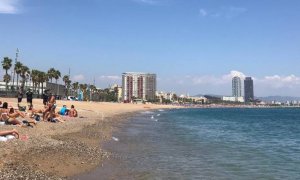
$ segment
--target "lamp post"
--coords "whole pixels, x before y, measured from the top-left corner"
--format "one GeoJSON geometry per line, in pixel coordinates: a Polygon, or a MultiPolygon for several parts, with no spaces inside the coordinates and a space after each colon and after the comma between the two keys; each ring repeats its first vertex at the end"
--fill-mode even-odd
{"type": "MultiPolygon", "coordinates": [[[[17,48],[16,52],[15,65],[17,63],[19,54],[19,49],[17,48]]],[[[14,64],[13,75],[13,81],[12,86],[14,90],[14,86],[15,84],[14,85],[15,72],[16,74],[15,70],[15,66],[14,64]]]]}

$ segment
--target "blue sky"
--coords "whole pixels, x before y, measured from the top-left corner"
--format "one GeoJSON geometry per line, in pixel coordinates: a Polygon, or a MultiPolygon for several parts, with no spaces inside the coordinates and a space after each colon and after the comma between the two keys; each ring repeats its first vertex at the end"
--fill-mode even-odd
{"type": "Polygon", "coordinates": [[[115,82],[120,83],[121,72],[132,71],[141,71],[157,73],[159,90],[174,91],[179,93],[200,94],[231,94],[231,77],[236,74],[243,76],[251,76],[255,78],[255,92],[256,96],[277,95],[287,95],[300,96],[300,0],[255,0],[251,1],[241,0],[77,0],[0,0],[0,57],[8,56],[14,59],[16,47],[20,49],[20,60],[31,68],[41,69],[45,71],[51,67],[59,69],[63,74],[67,74],[70,66],[72,79],[82,82],[92,82],[95,76],[97,86],[105,87],[115,82]]]}

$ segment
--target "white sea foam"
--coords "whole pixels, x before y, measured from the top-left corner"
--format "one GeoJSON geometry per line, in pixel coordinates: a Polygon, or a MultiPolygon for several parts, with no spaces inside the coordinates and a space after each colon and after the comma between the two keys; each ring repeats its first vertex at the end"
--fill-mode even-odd
{"type": "Polygon", "coordinates": [[[152,114],[151,119],[154,119],[154,116],[152,114]]]}
{"type": "Polygon", "coordinates": [[[112,137],[113,140],[118,142],[120,140],[118,138],[114,137],[112,137]]]}
{"type": "Polygon", "coordinates": [[[164,112],[164,110],[162,109],[160,109],[157,111],[164,112]]]}
{"type": "Polygon", "coordinates": [[[157,116],[160,116],[160,114],[157,114],[157,116]]]}
{"type": "Polygon", "coordinates": [[[141,114],[154,114],[154,112],[150,111],[143,111],[145,112],[141,112],[141,114]]]}

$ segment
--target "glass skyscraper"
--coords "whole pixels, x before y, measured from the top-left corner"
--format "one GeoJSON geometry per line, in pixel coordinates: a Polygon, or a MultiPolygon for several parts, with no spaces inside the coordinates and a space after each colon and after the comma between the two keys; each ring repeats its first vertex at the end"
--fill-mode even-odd
{"type": "Polygon", "coordinates": [[[233,76],[232,83],[232,96],[235,97],[241,97],[242,95],[242,91],[241,78],[237,76],[235,76],[234,78],[233,76]]]}
{"type": "Polygon", "coordinates": [[[244,86],[245,100],[246,102],[250,102],[254,100],[254,90],[253,81],[251,77],[246,77],[246,79],[244,81],[244,86]]]}

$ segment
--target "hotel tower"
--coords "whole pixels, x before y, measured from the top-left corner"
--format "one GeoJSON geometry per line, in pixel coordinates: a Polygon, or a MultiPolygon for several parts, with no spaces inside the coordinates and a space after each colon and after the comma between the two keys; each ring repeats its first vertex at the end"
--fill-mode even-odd
{"type": "Polygon", "coordinates": [[[122,83],[123,89],[122,91],[123,97],[122,97],[124,102],[131,102],[135,97],[135,99],[139,99],[147,101],[155,100],[156,96],[155,97],[156,89],[156,74],[131,72],[122,73],[122,83]]]}
{"type": "Polygon", "coordinates": [[[232,83],[232,96],[235,97],[241,97],[242,95],[242,91],[241,78],[237,76],[235,76],[234,78],[233,76],[232,83]]]}

